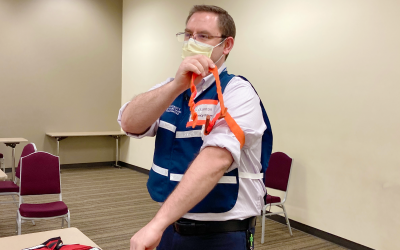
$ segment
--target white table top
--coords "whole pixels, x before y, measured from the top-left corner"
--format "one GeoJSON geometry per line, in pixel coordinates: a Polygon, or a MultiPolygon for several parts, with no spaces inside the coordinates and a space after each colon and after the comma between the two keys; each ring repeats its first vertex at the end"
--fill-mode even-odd
{"type": "Polygon", "coordinates": [[[28,142],[28,140],[24,138],[0,138],[0,143],[13,143],[28,142]]]}
{"type": "Polygon", "coordinates": [[[61,237],[63,244],[78,244],[90,246],[100,248],[96,244],[85,235],[79,230],[77,228],[71,227],[72,228],[67,228],[35,233],[12,236],[8,237],[0,238],[0,248],[10,250],[20,250],[25,248],[37,246],[51,238],[57,237],[61,237]]]}
{"type": "Polygon", "coordinates": [[[7,175],[1,170],[0,171],[0,181],[3,181],[7,179],[7,175]]]}
{"type": "Polygon", "coordinates": [[[101,132],[50,132],[46,133],[47,136],[54,137],[67,137],[94,136],[105,136],[122,135],[126,135],[125,132],[121,131],[105,131],[101,132]]]}

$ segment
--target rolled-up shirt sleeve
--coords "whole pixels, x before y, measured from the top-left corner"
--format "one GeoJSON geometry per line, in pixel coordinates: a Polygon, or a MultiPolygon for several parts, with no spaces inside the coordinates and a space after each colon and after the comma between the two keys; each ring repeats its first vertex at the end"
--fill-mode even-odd
{"type": "MultiPolygon", "coordinates": [[[[155,136],[158,128],[159,119],[157,119],[150,127],[146,132],[140,135],[133,134],[128,132],[125,132],[127,136],[131,137],[132,138],[140,139],[144,137],[151,137],[155,136]]],[[[121,126],[121,122],[122,114],[125,109],[130,102],[127,102],[120,108],[117,120],[120,126],[121,126]]]]}
{"type": "MultiPolygon", "coordinates": [[[[266,128],[267,128],[264,121],[260,104],[260,99],[250,83],[238,77],[234,77],[226,88],[223,95],[225,107],[227,107],[229,113],[243,131],[245,136],[245,143],[242,150],[240,148],[240,143],[232,132],[224,119],[217,120],[210,134],[204,137],[202,149],[209,146],[213,146],[227,149],[231,154],[233,158],[233,162],[228,171],[230,171],[236,168],[240,165],[241,152],[247,148],[250,148],[259,142],[266,128]]],[[[218,103],[215,114],[220,113],[220,107],[218,103]]]]}
{"type": "MultiPolygon", "coordinates": [[[[125,132],[127,136],[131,137],[132,138],[140,139],[144,137],[153,137],[156,135],[158,128],[159,123],[159,119],[157,119],[150,127],[146,132],[140,135],[134,134],[127,132],[125,132]]],[[[130,102],[127,102],[120,108],[118,116],[117,121],[121,127],[122,112],[123,113],[127,106],[130,102]]],[[[154,86],[147,91],[151,91],[160,87],[172,81],[175,78],[168,78],[167,80],[154,86]]]]}

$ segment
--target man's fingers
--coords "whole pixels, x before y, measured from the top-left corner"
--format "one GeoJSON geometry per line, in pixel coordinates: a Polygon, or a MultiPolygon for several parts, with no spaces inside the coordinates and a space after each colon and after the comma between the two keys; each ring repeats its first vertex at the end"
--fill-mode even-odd
{"type": "Polygon", "coordinates": [[[208,71],[208,68],[199,61],[198,60],[194,60],[192,63],[198,70],[200,73],[201,74],[197,73],[195,74],[202,75],[204,77],[208,71]]]}
{"type": "MultiPolygon", "coordinates": [[[[198,74],[196,75],[201,75],[202,73],[199,68],[194,64],[196,63],[187,63],[185,66],[183,74],[184,72],[185,74],[189,72],[192,72],[198,74]]],[[[198,61],[197,63],[199,64],[198,61]]]]}
{"type": "Polygon", "coordinates": [[[204,73],[201,75],[204,77],[208,74],[209,70],[209,63],[206,57],[201,57],[198,61],[202,66],[204,70],[204,73]]]}
{"type": "Polygon", "coordinates": [[[202,75],[203,77],[207,75],[209,71],[209,67],[210,68],[216,67],[215,66],[211,59],[208,58],[204,56],[200,56],[198,57],[192,58],[186,62],[186,70],[189,71],[193,72],[199,75],[202,75]],[[192,68],[191,65],[195,66],[197,69],[193,70],[193,66],[192,68]]]}
{"type": "Polygon", "coordinates": [[[185,86],[185,88],[188,88],[190,83],[191,73],[194,73],[203,77],[196,79],[195,84],[195,85],[199,83],[201,80],[201,78],[203,78],[209,74],[209,68],[214,68],[215,66],[212,60],[209,58],[203,55],[195,55],[197,56],[193,56],[185,58],[183,62],[181,64],[176,74],[175,78],[175,82],[180,86],[185,86]]]}
{"type": "Polygon", "coordinates": [[[203,68],[205,73],[208,73],[209,69],[210,68],[214,68],[215,66],[212,60],[209,58],[203,55],[199,55],[195,56],[187,58],[185,64],[190,65],[188,64],[192,64],[199,68],[200,71],[203,72],[203,68]],[[203,67],[199,67],[197,63],[198,63],[203,67]]]}
{"type": "Polygon", "coordinates": [[[212,60],[209,58],[203,55],[200,55],[195,58],[203,65],[203,66],[206,70],[206,74],[207,73],[209,68],[214,68],[215,66],[212,60]]]}

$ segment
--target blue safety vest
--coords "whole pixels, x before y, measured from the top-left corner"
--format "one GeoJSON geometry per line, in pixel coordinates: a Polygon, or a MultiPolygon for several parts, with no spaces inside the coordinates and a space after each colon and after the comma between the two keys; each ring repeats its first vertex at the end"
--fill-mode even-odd
{"type": "MultiPolygon", "coordinates": [[[[149,174],[147,185],[148,190],[152,199],[158,202],[164,202],[175,188],[186,171],[199,152],[203,142],[201,135],[201,127],[197,126],[193,129],[191,126],[187,127],[190,115],[190,110],[188,104],[189,98],[191,94],[190,88],[176,98],[167,110],[161,115],[156,137],[153,164],[149,174]]],[[[191,213],[219,213],[226,212],[232,209],[236,203],[239,189],[239,174],[238,169],[234,169],[223,176],[214,188],[205,198],[189,211],[191,213]]],[[[263,113],[264,121],[267,127],[262,140],[262,154],[261,161],[263,168],[262,173],[264,173],[268,163],[272,148],[272,133],[270,124],[264,108],[260,100],[263,113]]],[[[216,86],[215,82],[210,86],[196,98],[196,103],[218,102],[216,86]]],[[[220,75],[222,94],[230,81],[236,75],[229,75],[225,69],[220,75]]]]}

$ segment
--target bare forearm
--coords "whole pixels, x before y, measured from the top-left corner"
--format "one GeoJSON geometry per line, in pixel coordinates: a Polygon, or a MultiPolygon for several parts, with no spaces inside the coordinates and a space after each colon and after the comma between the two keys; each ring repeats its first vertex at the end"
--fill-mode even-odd
{"type": "Polygon", "coordinates": [[[180,183],[163,205],[153,220],[163,227],[166,227],[181,217],[202,200],[214,187],[232,163],[233,161],[230,152],[225,149],[214,147],[208,147],[201,151],[201,152],[184,175],[180,183]]]}
{"type": "Polygon", "coordinates": [[[142,134],[156,121],[175,99],[180,94],[185,90],[181,88],[179,88],[173,81],[161,87],[151,91],[141,94],[133,99],[128,105],[124,111],[122,115],[121,124],[122,129],[127,132],[134,134],[142,134]]]}

